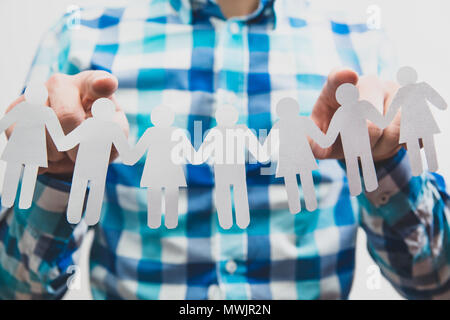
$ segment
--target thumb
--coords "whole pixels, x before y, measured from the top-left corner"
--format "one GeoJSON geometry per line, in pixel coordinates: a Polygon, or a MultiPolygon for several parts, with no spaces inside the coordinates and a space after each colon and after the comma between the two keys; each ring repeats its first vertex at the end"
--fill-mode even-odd
{"type": "Polygon", "coordinates": [[[105,71],[85,71],[80,73],[75,76],[75,81],[79,89],[82,104],[85,110],[89,110],[93,102],[98,99],[103,97],[110,98],[118,88],[118,81],[116,77],[110,73],[105,71]]]}
{"type": "MultiPolygon", "coordinates": [[[[344,83],[351,83],[356,85],[358,81],[358,75],[352,69],[341,69],[334,69],[329,75],[327,81],[322,90],[321,93],[312,110],[311,117],[317,126],[325,133],[327,132],[330,122],[334,114],[340,105],[337,101],[335,96],[337,88],[344,83]]],[[[339,157],[342,152],[342,148],[340,144],[340,140],[339,140],[329,148],[323,149],[315,142],[313,140],[311,144],[313,152],[317,158],[322,159],[331,157],[335,158],[339,157]]]]}
{"type": "Polygon", "coordinates": [[[324,132],[328,129],[329,123],[335,112],[340,105],[337,101],[335,95],[337,89],[341,84],[345,83],[349,83],[356,84],[358,81],[358,75],[353,70],[349,69],[341,69],[334,69],[329,75],[327,81],[322,90],[319,97],[316,102],[311,113],[311,117],[319,128],[324,132]]]}
{"type": "Polygon", "coordinates": [[[350,69],[344,68],[332,70],[329,75],[326,83],[324,86],[315,106],[325,107],[333,109],[334,111],[340,106],[336,99],[335,94],[337,89],[341,84],[346,83],[351,83],[356,85],[358,81],[358,76],[356,72],[350,69]]]}

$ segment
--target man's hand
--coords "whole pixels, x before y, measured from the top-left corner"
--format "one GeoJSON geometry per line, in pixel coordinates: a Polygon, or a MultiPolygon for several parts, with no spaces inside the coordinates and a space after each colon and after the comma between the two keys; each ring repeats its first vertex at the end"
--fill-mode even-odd
{"type": "MultiPolygon", "coordinates": [[[[393,82],[384,82],[374,76],[370,76],[358,78],[358,75],[354,71],[347,69],[341,69],[331,72],[325,85],[313,109],[311,116],[318,127],[325,133],[335,112],[340,106],[335,97],[336,90],[342,83],[351,83],[358,86],[360,93],[360,100],[367,100],[377,108],[380,113],[385,114],[398,88],[397,84],[393,82]]],[[[368,126],[373,156],[375,161],[383,160],[391,157],[395,155],[400,147],[398,143],[400,130],[400,114],[397,114],[394,120],[383,130],[379,128],[369,121],[368,126]]],[[[330,148],[323,149],[312,140],[311,144],[315,157],[319,159],[328,159],[326,158],[341,159],[344,157],[340,136],[330,148]]]]}
{"type": "MultiPolygon", "coordinates": [[[[55,74],[49,78],[46,84],[49,93],[49,97],[46,104],[54,110],[60,122],[65,134],[67,134],[81,124],[86,118],[91,117],[91,106],[96,99],[104,97],[109,98],[116,103],[116,109],[115,120],[123,129],[128,136],[129,126],[126,117],[123,111],[117,103],[114,97],[114,93],[118,86],[118,82],[116,78],[108,72],[102,71],[85,71],[73,76],[61,74],[55,74]]],[[[39,174],[45,172],[62,175],[71,175],[73,171],[77,150],[77,148],[64,152],[59,152],[47,132],[47,142],[48,168],[40,168],[39,174]]],[[[24,100],[23,94],[7,108],[7,112],[24,100]]],[[[117,151],[113,147],[111,155],[111,161],[117,157],[117,151]]],[[[10,127],[5,131],[8,138],[11,134],[14,127],[10,127]]]]}

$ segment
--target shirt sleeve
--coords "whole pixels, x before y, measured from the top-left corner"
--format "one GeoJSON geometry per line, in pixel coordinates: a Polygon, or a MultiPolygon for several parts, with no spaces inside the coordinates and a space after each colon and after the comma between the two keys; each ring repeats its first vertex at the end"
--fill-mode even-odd
{"type": "Polygon", "coordinates": [[[395,157],[376,164],[377,175],[379,180],[379,188],[372,192],[363,194],[358,197],[360,205],[360,223],[367,235],[368,241],[367,246],[372,257],[379,266],[383,274],[402,295],[411,299],[448,299],[450,295],[450,235],[449,224],[450,202],[443,178],[437,174],[426,172],[417,178],[412,176],[406,151],[402,148],[395,157]]]}
{"type": "MultiPolygon", "coordinates": [[[[40,175],[38,179],[31,208],[26,210],[21,210],[16,206],[10,209],[2,208],[0,215],[0,298],[7,299],[25,299],[36,298],[40,299],[61,298],[67,289],[66,283],[72,274],[67,272],[70,266],[76,264],[80,245],[87,228],[83,222],[75,226],[70,225],[66,219],[66,209],[69,195],[70,183],[50,175],[40,175]]],[[[26,83],[33,81],[45,81],[54,73],[58,72],[67,73],[67,59],[70,46],[70,33],[66,24],[67,16],[64,16],[57,24],[46,33],[37,52],[28,76],[26,83]]]]}
{"type": "MultiPolygon", "coordinates": [[[[360,224],[367,234],[367,244],[368,250],[374,260],[379,266],[382,273],[400,294],[410,299],[450,299],[450,246],[449,213],[450,203],[443,178],[437,174],[425,172],[419,177],[412,177],[408,156],[405,149],[401,149],[398,153],[390,159],[375,164],[379,185],[378,190],[358,196],[360,224]]],[[[377,74],[383,80],[395,80],[398,64],[393,43],[384,29],[370,31],[369,36],[377,46],[358,55],[363,65],[372,66],[364,69],[364,73],[377,74]],[[373,61],[366,60],[373,57],[373,61]],[[374,56],[368,54],[369,50],[374,56]]]]}
{"type": "MultiPolygon", "coordinates": [[[[401,149],[395,156],[390,159],[375,164],[379,185],[375,191],[358,196],[360,224],[367,234],[367,245],[369,253],[380,268],[382,273],[399,293],[410,299],[450,299],[450,231],[449,227],[450,211],[450,201],[443,178],[437,174],[425,172],[419,177],[412,176],[407,153],[405,149],[401,149]]],[[[379,42],[378,69],[378,75],[385,80],[393,80],[397,69],[392,47],[386,37],[380,33],[386,43],[379,42]]],[[[340,165],[345,169],[344,161],[339,161],[340,165]]]]}

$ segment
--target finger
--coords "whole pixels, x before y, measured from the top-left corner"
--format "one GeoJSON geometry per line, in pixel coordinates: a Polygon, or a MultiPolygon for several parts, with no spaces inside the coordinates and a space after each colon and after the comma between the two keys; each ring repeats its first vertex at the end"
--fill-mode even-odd
{"type": "MultiPolygon", "coordinates": [[[[70,76],[62,74],[55,74],[47,81],[47,85],[49,94],[49,103],[59,120],[65,134],[67,134],[73,130],[83,122],[86,118],[86,112],[85,112],[81,102],[79,88],[75,85],[73,76],[70,76]]],[[[59,152],[47,133],[48,151],[48,157],[50,161],[58,161],[64,158],[64,154],[59,152]]],[[[70,154],[74,157],[74,151],[72,150],[67,153],[70,154]]]]}
{"type": "Polygon", "coordinates": [[[82,104],[86,110],[90,110],[93,102],[98,99],[103,97],[110,98],[117,89],[118,87],[118,81],[116,77],[110,73],[103,71],[96,70],[92,71],[85,71],[80,73],[75,76],[75,81],[80,91],[80,95],[82,104]]]}
{"type": "MultiPolygon", "coordinates": [[[[64,127],[69,129],[66,134],[74,129],[83,122],[86,118],[91,116],[90,109],[94,101],[102,97],[113,98],[112,95],[116,90],[118,86],[118,82],[116,77],[109,73],[104,71],[85,71],[73,76],[66,76],[74,85],[70,93],[74,100],[77,99],[77,106],[76,111],[79,113],[69,115],[68,121],[74,120],[73,117],[77,119],[64,127]]],[[[73,161],[75,161],[77,152],[77,148],[67,151],[69,158],[73,161]]],[[[128,122],[121,121],[121,126],[128,129],[128,122]]],[[[123,112],[120,107],[116,104],[116,108],[119,112],[123,112]]],[[[124,118],[125,114],[119,118],[124,118]]],[[[52,159],[53,160],[60,160],[58,159],[52,159]]]]}
{"type": "Polygon", "coordinates": [[[114,121],[117,122],[122,129],[128,138],[129,130],[129,124],[125,113],[118,103],[114,96],[112,96],[111,99],[115,104],[116,106],[116,111],[114,117],[114,121]]]}
{"type": "Polygon", "coordinates": [[[49,170],[47,169],[49,168],[39,167],[38,171],[38,175],[40,175],[45,173],[49,170]]]}
{"type": "MultiPolygon", "coordinates": [[[[115,103],[116,109],[115,121],[119,124],[127,136],[130,129],[125,114],[113,95],[118,86],[118,81],[116,77],[109,73],[104,71],[84,71],[74,76],[73,79],[79,92],[79,95],[82,107],[85,113],[85,118],[91,117],[91,107],[94,101],[100,98],[105,97],[110,99],[115,103]]],[[[67,152],[67,153],[72,161],[76,161],[77,148],[74,149],[67,152]]],[[[117,151],[113,147],[111,158],[113,160],[118,156],[117,151]]]]}
{"type": "Polygon", "coordinates": [[[383,81],[381,81],[377,76],[368,75],[370,76],[366,76],[360,77],[357,86],[359,90],[360,98],[358,99],[369,101],[382,115],[384,112],[384,108],[386,96],[386,88],[383,81]]]}
{"type": "MultiPolygon", "coordinates": [[[[320,95],[313,108],[311,117],[318,127],[325,133],[328,129],[331,120],[336,110],[340,106],[336,99],[336,91],[339,86],[344,83],[349,83],[356,84],[358,81],[358,75],[353,70],[342,68],[332,71],[329,75],[327,81],[322,90],[320,95]]],[[[318,159],[333,158],[342,158],[343,154],[341,141],[339,136],[337,140],[331,147],[324,149],[320,148],[320,146],[314,142],[311,145],[314,154],[318,159]]]]}
{"type": "Polygon", "coordinates": [[[47,172],[53,174],[70,174],[73,172],[75,163],[66,155],[63,160],[57,161],[49,161],[49,163],[47,172]]]}
{"type": "Polygon", "coordinates": [[[341,139],[339,134],[339,136],[336,140],[331,147],[323,149],[314,141],[310,141],[311,148],[316,159],[320,160],[327,159],[342,159],[343,157],[343,150],[342,143],[341,139]]]}
{"type": "MultiPolygon", "coordinates": [[[[128,137],[129,131],[129,125],[128,121],[124,112],[120,106],[117,102],[114,96],[112,96],[111,99],[115,104],[116,106],[116,111],[114,117],[114,121],[119,124],[125,135],[128,137]]],[[[111,150],[110,162],[114,161],[118,156],[118,152],[114,146],[114,144],[111,150]]]]}
{"type": "MultiPolygon", "coordinates": [[[[400,126],[401,114],[399,111],[396,115],[391,123],[384,129],[381,137],[375,146],[373,150],[374,160],[377,161],[383,160],[391,157],[395,155],[401,147],[399,144],[400,126]]],[[[391,81],[383,82],[383,89],[385,93],[384,98],[384,105],[383,109],[385,115],[389,108],[394,97],[399,87],[397,83],[391,81]]]]}
{"type": "Polygon", "coordinates": [[[47,152],[47,156],[49,161],[58,161],[62,159],[66,156],[64,152],[60,152],[58,151],[56,146],[49,134],[47,130],[46,131],[46,136],[47,152]]]}
{"type": "Polygon", "coordinates": [[[349,69],[336,69],[329,74],[327,81],[323,88],[319,97],[314,106],[312,115],[313,119],[321,120],[325,120],[325,122],[320,124],[323,126],[326,125],[326,129],[332,116],[336,110],[340,105],[337,101],[335,96],[337,88],[344,83],[349,83],[356,84],[358,81],[358,75],[353,70],[349,69]]]}
{"type": "MultiPolygon", "coordinates": [[[[369,102],[382,114],[384,114],[384,109],[386,92],[382,81],[378,77],[370,75],[368,76],[360,77],[357,86],[359,90],[360,96],[360,100],[365,100],[369,102]]],[[[384,132],[382,131],[384,130],[369,122],[368,123],[368,128],[371,146],[373,149],[384,132]]]]}
{"type": "Polygon", "coordinates": [[[374,161],[378,161],[382,160],[387,159],[395,155],[395,154],[400,148],[399,142],[400,124],[400,114],[398,113],[390,125],[384,129],[383,134],[373,149],[373,153],[374,161]]]}

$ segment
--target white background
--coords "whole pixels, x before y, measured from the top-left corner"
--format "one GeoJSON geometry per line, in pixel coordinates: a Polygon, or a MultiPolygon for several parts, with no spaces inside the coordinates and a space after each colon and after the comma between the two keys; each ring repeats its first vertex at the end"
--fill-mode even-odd
{"type": "MultiPolygon", "coordinates": [[[[365,0],[332,1],[312,0],[313,4],[326,7],[338,6],[354,13],[365,14],[369,5],[378,5],[381,10],[381,24],[395,44],[400,65],[412,65],[417,69],[420,79],[428,82],[450,102],[449,78],[450,74],[450,41],[448,35],[450,28],[450,2],[446,0],[375,0],[371,1],[365,0]]],[[[94,0],[0,0],[0,113],[20,94],[25,77],[42,34],[52,24],[64,13],[69,5],[75,4],[81,6],[106,3],[106,1],[94,0]]],[[[382,279],[378,289],[369,284],[375,283],[376,271],[372,270],[373,263],[366,250],[364,232],[358,232],[355,282],[349,298],[354,299],[401,299],[386,280],[382,279]]],[[[439,173],[443,174],[447,182],[450,174],[450,152],[448,147],[450,138],[450,112],[435,111],[435,115],[443,133],[437,136],[436,142],[440,167],[439,173]]],[[[85,242],[81,267],[81,289],[70,291],[66,298],[71,299],[91,299],[88,282],[87,253],[92,233],[85,242]]],[[[0,180],[3,175],[3,164],[0,164],[0,180]]],[[[107,5],[112,5],[120,2],[109,0],[107,5]]],[[[0,145],[0,151],[4,144],[3,136],[0,145]]]]}

